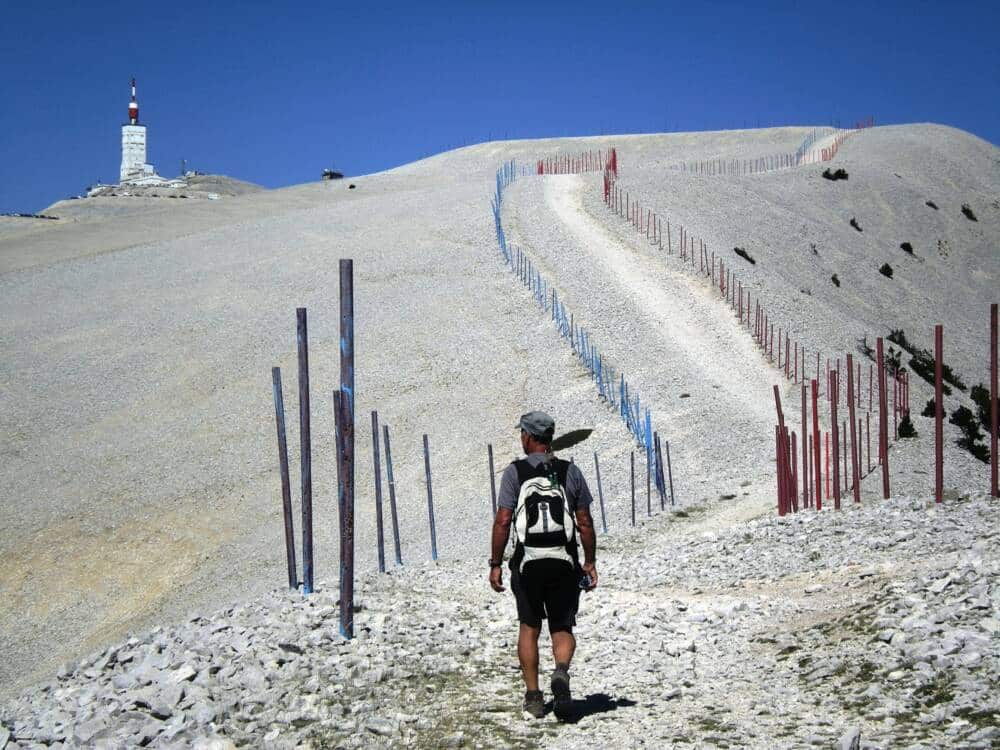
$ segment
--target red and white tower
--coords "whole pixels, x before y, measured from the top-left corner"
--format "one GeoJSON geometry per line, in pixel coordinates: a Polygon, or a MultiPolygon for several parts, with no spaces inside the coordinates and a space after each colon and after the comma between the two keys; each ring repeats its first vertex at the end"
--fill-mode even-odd
{"type": "Polygon", "coordinates": [[[128,116],[131,125],[138,125],[138,106],[136,96],[136,83],[135,78],[132,78],[131,83],[131,99],[128,110],[128,116]]]}
{"type": "Polygon", "coordinates": [[[139,125],[139,114],[136,93],[136,83],[134,77],[131,82],[131,98],[128,109],[128,123],[122,126],[122,158],[120,172],[120,181],[124,182],[154,175],[155,171],[152,165],[146,163],[146,154],[147,134],[145,125],[139,125]]]}

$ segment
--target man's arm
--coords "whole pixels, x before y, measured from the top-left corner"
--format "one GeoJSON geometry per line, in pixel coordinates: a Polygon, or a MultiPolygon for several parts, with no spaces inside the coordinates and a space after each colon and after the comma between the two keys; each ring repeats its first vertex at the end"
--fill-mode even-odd
{"type": "MultiPolygon", "coordinates": [[[[491,541],[491,560],[496,563],[502,562],[504,551],[507,545],[513,513],[511,509],[499,506],[493,523],[491,541]]],[[[493,589],[498,592],[506,590],[502,584],[502,567],[495,566],[490,568],[490,583],[493,589]]]]}
{"type": "Polygon", "coordinates": [[[581,567],[591,579],[591,584],[587,590],[591,590],[597,586],[598,578],[596,567],[596,534],[592,517],[588,506],[583,506],[575,512],[576,523],[581,545],[584,553],[584,562],[581,567]]]}

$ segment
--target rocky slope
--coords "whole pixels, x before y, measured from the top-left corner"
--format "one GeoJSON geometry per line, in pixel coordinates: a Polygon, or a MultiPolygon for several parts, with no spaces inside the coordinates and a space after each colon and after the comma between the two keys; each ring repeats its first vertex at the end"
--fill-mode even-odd
{"type": "MultiPolygon", "coordinates": [[[[747,518],[749,507],[718,504],[656,514],[636,528],[600,537],[600,587],[583,600],[573,678],[577,722],[560,726],[551,715],[537,721],[520,712],[521,686],[514,648],[516,625],[512,597],[490,591],[483,566],[456,559],[395,569],[360,581],[355,641],[340,639],[335,591],[324,589],[312,597],[281,591],[171,627],[155,628],[64,666],[55,680],[27,692],[0,710],[8,748],[63,742],[65,746],[180,747],[211,738],[217,746],[322,747],[604,747],[667,746],[780,748],[849,746],[859,735],[861,748],[993,748],[1000,739],[1000,701],[992,688],[1000,678],[1000,547],[994,499],[964,497],[942,506],[901,498],[814,515],[747,518]]],[[[542,670],[552,669],[551,656],[543,652],[542,670]]]]}

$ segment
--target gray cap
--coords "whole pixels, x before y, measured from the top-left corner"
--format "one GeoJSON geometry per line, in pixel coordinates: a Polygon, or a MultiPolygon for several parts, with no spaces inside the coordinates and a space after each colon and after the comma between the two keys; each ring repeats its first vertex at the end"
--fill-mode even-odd
{"type": "Polygon", "coordinates": [[[551,442],[554,435],[555,424],[553,419],[546,413],[539,411],[533,411],[521,416],[520,420],[517,427],[527,432],[534,437],[544,442],[551,442]]]}

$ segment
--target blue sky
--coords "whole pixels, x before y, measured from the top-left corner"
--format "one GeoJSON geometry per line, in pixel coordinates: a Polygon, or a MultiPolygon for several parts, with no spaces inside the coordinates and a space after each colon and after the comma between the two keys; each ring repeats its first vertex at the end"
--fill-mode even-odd
{"type": "Polygon", "coordinates": [[[317,179],[323,167],[333,166],[351,175],[375,171],[467,143],[490,139],[840,122],[845,125],[870,114],[880,123],[943,122],[1000,144],[1000,3],[632,3],[626,2],[284,3],[236,2],[95,3],[7,3],[0,11],[0,57],[3,82],[0,107],[0,212],[38,210],[99,180],[116,181],[120,158],[120,127],[127,111],[129,78],[138,77],[141,121],[149,127],[149,159],[164,176],[178,173],[181,158],[198,171],[221,173],[275,187],[317,179]]]}

